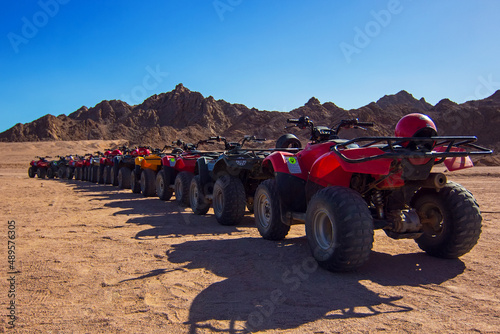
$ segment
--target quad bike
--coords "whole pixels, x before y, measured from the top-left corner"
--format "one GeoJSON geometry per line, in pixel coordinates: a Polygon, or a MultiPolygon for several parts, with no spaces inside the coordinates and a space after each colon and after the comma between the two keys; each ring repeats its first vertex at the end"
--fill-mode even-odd
{"type": "Polygon", "coordinates": [[[114,173],[114,158],[116,157],[123,156],[123,153],[121,149],[117,149],[113,150],[107,150],[104,154],[100,161],[100,169],[102,176],[102,184],[108,184],[117,185],[117,179],[114,173]]]}
{"type": "Polygon", "coordinates": [[[90,158],[87,172],[88,174],[87,181],[93,183],[101,183],[103,182],[102,177],[102,172],[100,172],[100,167],[101,158],[104,157],[104,153],[99,151],[96,151],[90,158]]]}
{"type": "Polygon", "coordinates": [[[119,181],[119,169],[124,165],[120,163],[122,162],[125,157],[130,157],[131,153],[131,151],[126,145],[119,147],[118,150],[121,151],[121,154],[117,154],[112,157],[111,167],[109,173],[109,183],[114,186],[120,186],[119,181]]]}
{"type": "Polygon", "coordinates": [[[71,180],[74,176],[76,180],[79,180],[81,176],[80,175],[80,170],[83,165],[84,159],[84,157],[77,155],[73,156],[70,156],[69,159],[66,164],[65,173],[65,179],[71,180]]]}
{"type": "MultiPolygon", "coordinates": [[[[204,214],[208,211],[211,204],[213,204],[215,216],[220,225],[235,225],[243,218],[246,206],[252,212],[253,206],[254,193],[261,181],[268,178],[267,171],[262,169],[262,162],[270,153],[276,150],[291,150],[286,148],[268,149],[243,149],[245,142],[262,142],[266,139],[259,139],[254,136],[245,136],[241,142],[228,142],[224,137],[213,137],[209,140],[224,141],[226,152],[215,158],[211,156],[198,158],[195,168],[195,175],[192,179],[189,192],[191,208],[195,214],[204,214]]],[[[295,153],[298,148],[291,148],[295,153]]]]}
{"type": "Polygon", "coordinates": [[[60,180],[62,180],[68,178],[68,174],[67,170],[69,165],[69,162],[73,160],[74,159],[72,155],[68,155],[66,156],[57,156],[59,159],[57,163],[57,175],[60,180]]]}
{"type": "Polygon", "coordinates": [[[50,162],[46,160],[51,157],[48,156],[44,157],[37,156],[36,159],[39,159],[37,160],[33,160],[30,162],[30,166],[28,170],[28,174],[30,178],[34,178],[36,174],[37,178],[44,179],[47,175],[48,177],[48,171],[50,166],[50,162]]]}
{"type": "Polygon", "coordinates": [[[156,195],[156,174],[162,169],[162,158],[165,154],[164,150],[171,147],[167,145],[162,149],[151,149],[150,147],[151,154],[144,156],[139,156],[135,158],[135,167],[131,174],[130,181],[131,189],[133,193],[142,193],[146,197],[152,197],[156,195]]]}
{"type": "Polygon", "coordinates": [[[162,157],[162,167],[156,176],[156,193],[161,200],[170,200],[175,190],[176,201],[180,206],[190,206],[189,193],[189,189],[194,173],[197,160],[202,156],[214,158],[218,157],[223,152],[203,152],[198,150],[199,145],[204,144],[212,144],[213,142],[209,140],[199,140],[196,144],[186,143],[181,140],[174,141],[173,144],[181,148],[174,148],[172,154],[168,154],[162,157]]]}
{"type": "Polygon", "coordinates": [[[383,229],[388,236],[395,239],[414,239],[420,248],[432,256],[447,258],[456,258],[470,251],[477,242],[481,231],[481,215],[477,202],[469,191],[457,183],[449,182],[444,174],[430,172],[433,166],[442,163],[451,171],[474,166],[469,156],[491,154],[492,151],[474,144],[476,136],[437,136],[436,126],[430,118],[421,114],[408,114],[397,123],[395,137],[362,137],[351,140],[339,139],[340,129],[359,128],[374,125],[369,122],[360,122],[356,119],[343,120],[334,128],[316,126],[306,117],[287,120],[301,129],[311,128],[311,140],[303,150],[295,154],[288,152],[275,152],[264,159],[263,166],[271,177],[260,184],[255,195],[254,209],[257,228],[264,239],[281,240],[287,235],[291,224],[305,223],[307,239],[314,257],[321,266],[331,271],[348,271],[358,268],[367,261],[372,248],[374,229],[383,229]]]}
{"type": "MultiPolygon", "coordinates": [[[[136,165],[134,160],[139,157],[143,157],[151,155],[151,150],[147,147],[140,147],[130,150],[124,147],[122,148],[124,155],[118,155],[113,158],[113,168],[112,172],[115,176],[113,184],[117,183],[116,185],[121,189],[131,189],[131,177],[136,165]]],[[[137,188],[140,193],[140,183],[137,188]]]]}
{"type": "Polygon", "coordinates": [[[81,159],[78,163],[75,172],[75,178],[78,180],[83,181],[87,181],[89,176],[89,167],[91,163],[91,160],[93,155],[89,153],[86,153],[81,159]]]}
{"type": "Polygon", "coordinates": [[[83,181],[87,180],[87,171],[86,167],[90,165],[90,160],[92,156],[93,155],[88,153],[83,156],[77,156],[78,158],[79,159],[75,160],[74,167],[74,174],[75,180],[78,180],[83,181]]]}
{"type": "Polygon", "coordinates": [[[49,165],[47,168],[47,178],[52,179],[53,179],[56,177],[58,177],[59,164],[59,160],[53,160],[51,161],[50,161],[49,165]]]}

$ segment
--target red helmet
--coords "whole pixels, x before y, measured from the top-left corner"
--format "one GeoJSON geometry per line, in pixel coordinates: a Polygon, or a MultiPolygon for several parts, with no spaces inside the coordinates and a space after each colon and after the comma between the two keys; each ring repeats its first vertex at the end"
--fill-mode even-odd
{"type": "Polygon", "coordinates": [[[426,115],[418,113],[413,113],[407,115],[400,119],[396,126],[395,131],[395,137],[424,137],[437,136],[437,129],[433,121],[426,115]]]}

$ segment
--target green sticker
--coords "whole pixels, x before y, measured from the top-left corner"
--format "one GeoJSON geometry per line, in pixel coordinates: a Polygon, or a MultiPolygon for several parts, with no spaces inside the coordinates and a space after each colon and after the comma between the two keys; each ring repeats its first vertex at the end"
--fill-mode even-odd
{"type": "Polygon", "coordinates": [[[171,160],[170,158],[171,162],[175,162],[175,158],[171,158],[171,160]]]}
{"type": "Polygon", "coordinates": [[[297,160],[293,157],[290,157],[289,159],[289,163],[294,164],[296,164],[297,160]]]}

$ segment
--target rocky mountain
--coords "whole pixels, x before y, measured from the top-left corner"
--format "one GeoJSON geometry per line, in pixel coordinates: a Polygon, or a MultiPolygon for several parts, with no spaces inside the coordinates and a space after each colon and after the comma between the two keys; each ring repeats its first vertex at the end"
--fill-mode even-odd
{"type": "MultiPolygon", "coordinates": [[[[126,139],[133,145],[143,144],[161,146],[179,138],[186,140],[193,141],[216,135],[221,135],[237,140],[247,133],[275,140],[285,132],[286,119],[307,115],[319,125],[332,125],[344,118],[356,117],[362,120],[375,122],[376,126],[367,132],[359,130],[344,133],[349,137],[364,135],[392,135],[396,123],[405,114],[416,112],[428,114],[436,123],[440,135],[477,135],[479,144],[500,149],[500,138],[496,126],[500,125],[500,91],[485,99],[458,104],[447,99],[442,100],[434,106],[426,102],[423,98],[419,100],[404,90],[394,95],[387,95],[374,102],[357,109],[345,110],[330,102],[322,103],[313,97],[304,105],[289,112],[263,111],[247,107],[241,104],[232,104],[222,100],[216,100],[211,96],[205,98],[200,92],[194,92],[179,84],[173,91],[151,96],[140,105],[132,106],[119,100],[103,101],[91,108],[83,107],[68,115],[53,116],[47,115],[27,124],[19,124],[0,134],[0,141],[45,141],[49,140],[126,139]]],[[[306,130],[291,129],[301,138],[306,142],[308,134],[306,130]]],[[[500,163],[500,159],[496,157],[482,160],[487,163],[500,163]]]]}

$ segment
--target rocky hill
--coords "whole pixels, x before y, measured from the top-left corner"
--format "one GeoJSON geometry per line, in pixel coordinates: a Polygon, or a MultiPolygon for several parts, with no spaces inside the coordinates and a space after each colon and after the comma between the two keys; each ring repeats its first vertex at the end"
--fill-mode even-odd
{"type": "MultiPolygon", "coordinates": [[[[330,102],[322,103],[313,97],[304,105],[287,113],[250,109],[240,104],[232,104],[222,100],[216,100],[211,96],[206,98],[198,92],[194,92],[179,84],[173,91],[151,96],[140,105],[132,106],[119,100],[103,101],[91,108],[83,107],[68,115],[47,115],[27,124],[19,124],[0,134],[0,141],[29,141],[102,139],[106,140],[127,139],[131,145],[144,144],[160,146],[179,138],[192,141],[215,135],[223,135],[235,140],[246,134],[275,139],[285,132],[286,118],[307,115],[318,124],[331,125],[344,118],[358,117],[360,120],[376,122],[376,126],[368,132],[351,131],[348,136],[369,135],[391,135],[397,122],[403,115],[413,112],[419,112],[427,114],[435,121],[440,135],[476,135],[479,139],[478,143],[496,149],[500,149],[500,138],[497,127],[500,123],[500,90],[486,99],[457,104],[445,98],[433,106],[423,99],[418,100],[404,90],[394,95],[387,95],[378,100],[358,109],[345,110],[330,102]]],[[[306,142],[307,131],[295,129],[291,130],[306,142]]],[[[487,163],[500,163],[496,157],[482,160],[487,163]]]]}

